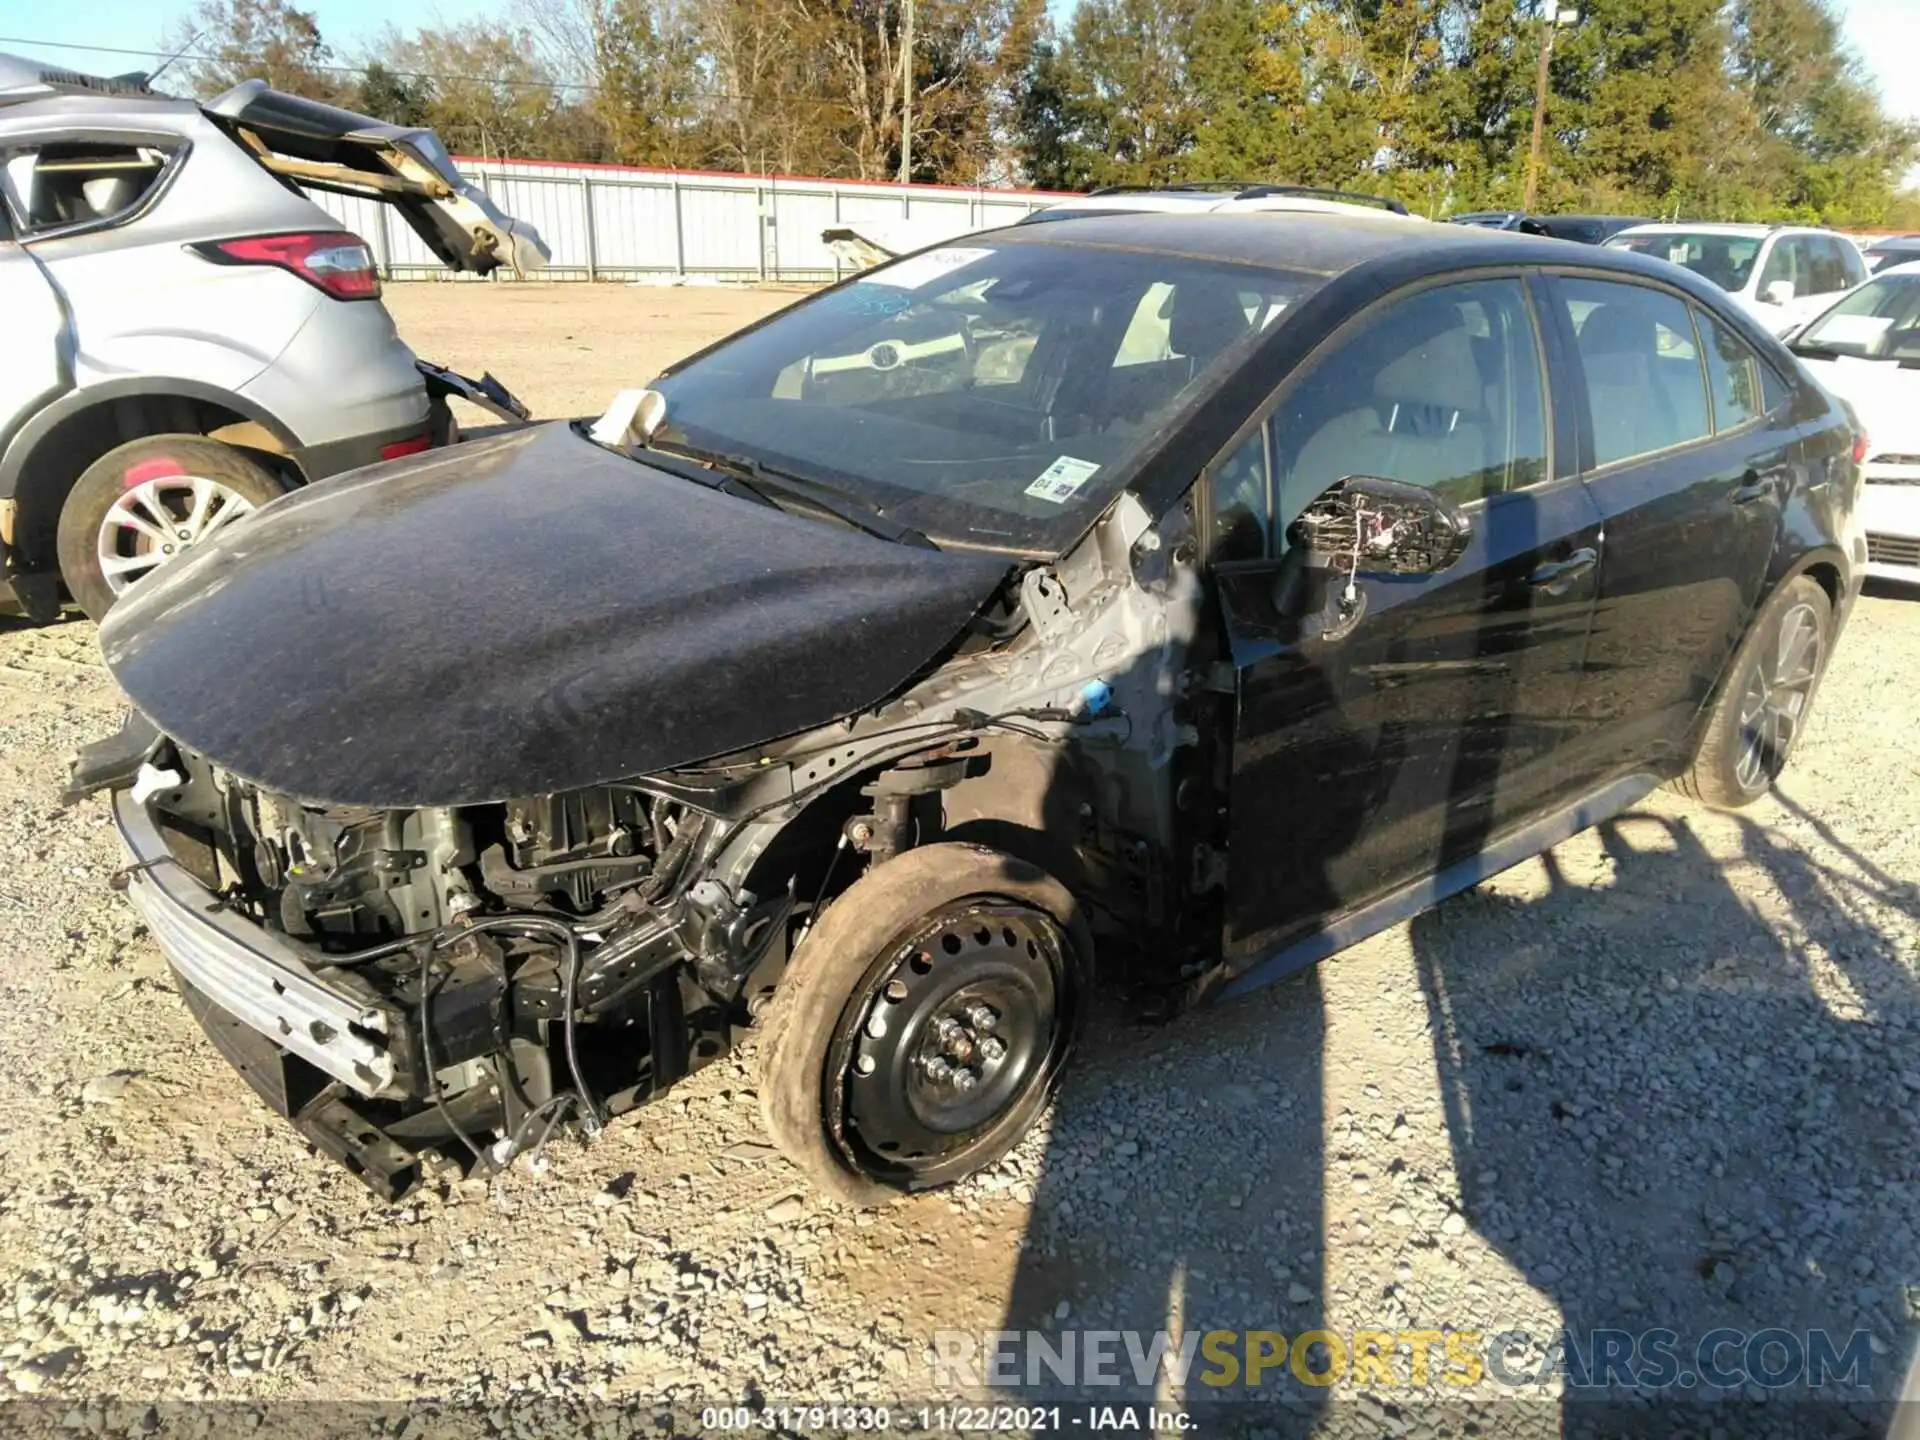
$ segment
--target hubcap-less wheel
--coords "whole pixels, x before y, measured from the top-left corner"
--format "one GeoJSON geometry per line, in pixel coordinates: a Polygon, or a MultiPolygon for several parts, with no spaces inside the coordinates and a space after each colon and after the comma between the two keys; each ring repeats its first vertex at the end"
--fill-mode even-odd
{"type": "Polygon", "coordinates": [[[1819,669],[1823,643],[1819,619],[1812,606],[1801,602],[1783,612],[1771,646],[1759,657],[1739,710],[1739,751],[1734,770],[1738,783],[1749,791],[1761,788],[1779,773],[1800,730],[1819,669]]]}
{"type": "Polygon", "coordinates": [[[1051,917],[1023,905],[975,904],[936,915],[869,971],[867,981],[845,1009],[829,1055],[830,1111],[842,1118],[833,1136],[849,1162],[867,1173],[893,1173],[911,1182],[931,1184],[969,1169],[969,1152],[991,1132],[996,1122],[1051,1078],[1064,1055],[1066,1031],[1060,1000],[1064,978],[1062,939],[1051,917]]]}
{"type": "Polygon", "coordinates": [[[116,596],[155,570],[255,509],[253,503],[221,483],[201,477],[178,475],[139,482],[125,490],[110,507],[99,529],[96,549],[102,577],[116,596]]]}

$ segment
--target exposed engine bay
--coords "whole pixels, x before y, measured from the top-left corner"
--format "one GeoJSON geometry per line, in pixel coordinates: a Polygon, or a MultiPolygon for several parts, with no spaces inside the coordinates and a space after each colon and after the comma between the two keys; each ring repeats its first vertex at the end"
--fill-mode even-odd
{"type": "Polygon", "coordinates": [[[491,1173],[571,1122],[590,1133],[730,1048],[763,1008],[807,930],[859,876],[910,849],[945,840],[993,844],[1063,877],[1088,899],[1093,926],[1116,935],[1173,937],[1150,980],[1166,990],[1186,977],[1176,956],[1200,952],[1219,931],[1203,897],[1220,880],[1206,847],[1170,864],[1182,778],[1205,762],[1175,711],[1196,593],[1191,568],[1126,506],[1073,565],[1024,572],[936,672],[866,714],[749,750],[627,781],[479,804],[398,808],[300,803],[224,771],[136,714],[123,732],[80,757],[69,796],[109,788],[133,863],[122,878],[164,946],[202,1026],[267,1101],[382,1195],[399,1196],[419,1181],[421,1152],[436,1150],[491,1173]],[[181,922],[180,910],[199,908],[214,936],[181,922]]]}

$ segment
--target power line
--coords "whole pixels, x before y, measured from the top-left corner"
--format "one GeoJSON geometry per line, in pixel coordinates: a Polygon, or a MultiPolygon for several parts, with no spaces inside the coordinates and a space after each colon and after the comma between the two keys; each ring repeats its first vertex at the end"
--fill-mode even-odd
{"type": "MultiPolygon", "coordinates": [[[[398,78],[464,82],[545,90],[576,90],[597,94],[603,87],[585,83],[559,80],[518,80],[430,71],[398,70],[374,60],[398,78]]],[[[0,43],[156,59],[166,52],[158,49],[141,49],[33,39],[28,37],[0,36],[0,43]]],[[[362,75],[368,67],[302,62],[305,69],[336,74],[362,75]]],[[[222,63],[224,56],[189,50],[181,52],[177,58],[222,63]]]]}
{"type": "MultiPolygon", "coordinates": [[[[543,91],[575,91],[587,94],[605,93],[607,87],[582,82],[559,80],[521,80],[444,72],[396,69],[376,58],[360,66],[300,62],[305,70],[362,77],[371,64],[378,64],[396,78],[435,81],[448,81],[543,91]]],[[[705,99],[731,101],[762,99],[782,103],[800,102],[845,107],[853,106],[853,96],[801,91],[776,91],[760,98],[713,86],[693,85],[677,87],[682,93],[705,99]]],[[[28,37],[0,36],[0,44],[63,49],[155,59],[166,53],[159,49],[144,49],[33,39],[28,37]]],[[[227,57],[185,49],[172,58],[227,64],[227,57]]]]}

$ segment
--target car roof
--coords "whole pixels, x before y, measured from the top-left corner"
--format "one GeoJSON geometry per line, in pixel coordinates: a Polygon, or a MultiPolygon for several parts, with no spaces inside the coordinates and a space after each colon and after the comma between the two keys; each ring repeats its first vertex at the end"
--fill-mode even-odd
{"type": "Polygon", "coordinates": [[[1639,224],[1618,233],[1622,235],[1676,233],[1696,233],[1755,238],[1778,234],[1840,234],[1827,227],[1760,223],[1755,222],[1651,222],[1639,224]]]}
{"type": "Polygon", "coordinates": [[[1920,260],[1913,260],[1883,267],[1868,278],[1869,282],[1890,276],[1909,276],[1920,277],[1920,260]]]}
{"type": "Polygon", "coordinates": [[[1869,243],[1866,248],[1872,251],[1890,251],[1911,250],[1920,251],[1920,234],[1887,235],[1869,243]]]}
{"type": "Polygon", "coordinates": [[[132,98],[162,100],[174,99],[151,89],[143,76],[99,77],[13,54],[0,53],[0,107],[61,96],[85,96],[123,100],[132,98]]]}
{"type": "Polygon", "coordinates": [[[1566,265],[1627,272],[1724,298],[1717,288],[1663,262],[1631,251],[1606,251],[1579,242],[1478,227],[1407,223],[1403,217],[1302,212],[1216,212],[1146,212],[1078,217],[1041,225],[1016,225],[976,237],[993,241],[1082,246],[1155,252],[1332,277],[1371,262],[1406,261],[1414,274],[1523,263],[1566,265]]]}

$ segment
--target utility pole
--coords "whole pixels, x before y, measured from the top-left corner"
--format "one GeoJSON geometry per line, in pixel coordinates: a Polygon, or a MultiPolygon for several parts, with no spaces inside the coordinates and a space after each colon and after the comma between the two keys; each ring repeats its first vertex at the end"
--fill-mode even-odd
{"type": "Polygon", "coordinates": [[[914,60],[913,51],[914,0],[904,0],[904,11],[902,49],[903,53],[901,160],[899,179],[902,184],[911,183],[911,132],[914,60]]]}
{"type": "Polygon", "coordinates": [[[1532,130],[1527,175],[1522,206],[1522,211],[1532,211],[1536,201],[1543,143],[1544,123],[1549,81],[1549,65],[1555,32],[1561,26],[1576,23],[1580,15],[1577,10],[1560,8],[1556,0],[1548,0],[1536,79],[1536,92],[1532,117],[1532,130]]]}

